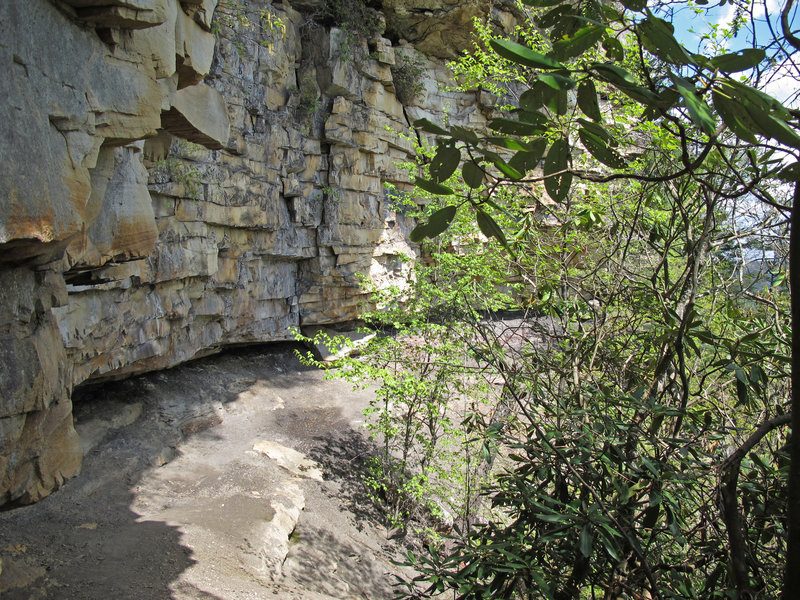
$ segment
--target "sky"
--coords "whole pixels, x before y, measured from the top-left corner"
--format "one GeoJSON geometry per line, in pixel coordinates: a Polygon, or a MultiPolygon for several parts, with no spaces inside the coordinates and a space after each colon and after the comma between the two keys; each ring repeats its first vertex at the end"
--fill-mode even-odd
{"type": "MultiPolygon", "coordinates": [[[[705,6],[694,5],[703,12],[698,14],[690,7],[688,2],[677,3],[673,20],[676,35],[682,40],[689,50],[696,51],[708,46],[708,42],[702,40],[702,35],[711,32],[715,26],[721,29],[730,29],[736,16],[737,5],[729,2],[720,6],[718,2],[711,1],[705,6]]],[[[783,4],[781,0],[760,0],[751,3],[755,18],[755,31],[758,44],[773,38],[768,23],[768,19],[775,31],[780,32],[780,14],[783,4]]],[[[728,47],[733,50],[748,46],[752,38],[752,28],[748,22],[735,38],[727,42],[728,47]]],[[[797,7],[794,8],[793,21],[797,21],[797,7]]]]}
{"type": "MultiPolygon", "coordinates": [[[[736,15],[736,4],[726,3],[722,6],[711,0],[707,6],[696,6],[703,11],[698,13],[690,7],[688,2],[675,3],[676,9],[671,19],[675,27],[675,35],[689,51],[707,54],[718,54],[727,51],[733,51],[752,46],[754,32],[757,45],[767,44],[774,37],[769,25],[780,35],[780,16],[784,0],[759,0],[750,3],[754,12],[755,20],[753,24],[748,21],[732,39],[725,39],[721,36],[717,37],[718,50],[714,52],[713,43],[706,36],[716,31],[730,30],[736,15]]],[[[764,91],[783,101],[798,107],[798,100],[792,97],[797,93],[798,83],[796,78],[789,77],[787,72],[776,69],[764,91]]],[[[800,28],[800,14],[796,5],[790,16],[790,27],[796,31],[800,28]]]]}

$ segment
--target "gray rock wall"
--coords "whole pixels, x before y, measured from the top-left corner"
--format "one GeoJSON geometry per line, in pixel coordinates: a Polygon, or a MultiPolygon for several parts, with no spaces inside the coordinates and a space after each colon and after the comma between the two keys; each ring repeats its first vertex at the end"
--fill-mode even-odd
{"type": "MultiPolygon", "coordinates": [[[[0,176],[4,185],[0,197],[0,506],[36,502],[80,470],[80,441],[72,426],[71,391],[80,383],[169,367],[230,345],[290,339],[292,327],[355,320],[366,298],[360,277],[385,286],[404,282],[416,249],[406,239],[412,224],[398,210],[397,195],[414,193],[398,163],[410,159],[416,137],[408,123],[422,116],[480,128],[486,121],[473,96],[442,91],[449,77],[440,59],[424,57],[405,41],[395,44],[378,34],[367,40],[313,19],[322,4],[311,0],[276,3],[249,0],[250,20],[235,18],[231,2],[220,1],[217,27],[211,22],[217,0],[4,0],[0,5],[0,58],[8,76],[0,80],[0,176]],[[391,69],[400,53],[417,56],[424,65],[424,92],[404,106],[397,98],[391,69]],[[270,21],[259,27],[258,9],[267,11],[270,21]]],[[[424,50],[443,57],[458,50],[426,36],[424,50]]],[[[460,21],[476,7],[443,3],[460,21]]],[[[387,11],[396,29],[404,26],[397,1],[387,11]]]]}

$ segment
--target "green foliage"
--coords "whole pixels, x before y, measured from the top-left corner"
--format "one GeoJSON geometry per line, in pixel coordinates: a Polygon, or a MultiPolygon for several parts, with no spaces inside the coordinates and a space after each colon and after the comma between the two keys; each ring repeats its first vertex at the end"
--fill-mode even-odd
{"type": "MultiPolygon", "coordinates": [[[[484,491],[486,523],[466,529],[433,553],[410,555],[410,563],[423,574],[406,584],[408,597],[431,597],[450,589],[460,598],[571,598],[610,597],[727,598],[733,588],[728,567],[730,549],[718,503],[732,452],[771,415],[786,424],[788,299],[786,287],[764,288],[754,294],[725,281],[734,257],[703,260],[704,253],[735,236],[731,230],[714,222],[730,205],[708,206],[689,181],[669,195],[654,185],[587,186],[579,202],[569,197],[543,226],[541,213],[528,212],[508,241],[517,258],[505,268],[494,265],[492,271],[516,274],[525,283],[500,306],[529,307],[518,320],[504,323],[470,313],[464,300],[460,311],[427,313],[459,336],[473,360],[473,368],[495,384],[495,406],[511,405],[505,416],[477,428],[496,450],[494,477],[484,491]]],[[[740,476],[740,509],[750,547],[751,587],[768,597],[775,595],[785,551],[785,470],[787,437],[776,427],[759,440],[740,476]]],[[[487,258],[478,252],[435,257],[455,269],[487,258]]],[[[469,226],[463,212],[450,229],[469,226]]],[[[412,295],[405,311],[415,313],[419,305],[412,295]]],[[[513,196],[496,200],[514,211],[513,196]]],[[[773,219],[770,234],[786,235],[773,219]]],[[[445,297],[448,283],[439,281],[436,289],[445,297]]],[[[510,222],[497,212],[497,219],[510,231],[510,222]]]]}
{"type": "MultiPolygon", "coordinates": [[[[405,528],[411,520],[426,528],[470,522],[478,512],[477,494],[488,472],[487,461],[480,455],[486,439],[477,423],[488,423],[497,411],[492,386],[474,365],[475,357],[458,330],[456,315],[476,315],[476,309],[495,311],[514,305],[515,285],[508,282],[504,256],[498,247],[481,239],[467,213],[431,198],[422,214],[432,226],[442,228],[443,220],[449,225],[447,234],[423,245],[433,261],[427,266],[417,264],[406,288],[378,289],[365,281],[377,309],[362,316],[380,334],[367,345],[358,348],[357,355],[339,360],[328,376],[342,377],[356,385],[377,385],[376,396],[366,412],[368,432],[378,445],[367,483],[376,500],[386,505],[391,524],[405,528]]],[[[337,349],[347,345],[346,338],[332,339],[321,334],[315,341],[337,349]]],[[[323,367],[308,353],[301,360],[323,367]]],[[[415,202],[412,207],[395,207],[420,212],[415,202]]],[[[419,165],[409,164],[408,169],[417,169],[419,165]]]]}
{"type": "Polygon", "coordinates": [[[282,19],[274,14],[271,9],[265,8],[253,9],[247,0],[220,0],[215,10],[212,30],[215,35],[224,35],[233,41],[239,55],[244,57],[244,46],[240,36],[253,36],[259,45],[272,52],[275,43],[285,37],[286,26],[282,19]]]}
{"type": "MultiPolygon", "coordinates": [[[[423,522],[446,521],[463,515],[470,508],[459,492],[468,480],[475,486],[476,471],[468,462],[474,453],[474,442],[461,436],[457,427],[466,409],[480,403],[477,397],[465,398],[464,364],[461,351],[440,328],[427,324],[418,327],[409,320],[391,333],[375,338],[359,359],[343,358],[334,374],[358,385],[368,382],[380,382],[375,398],[365,412],[368,430],[378,449],[370,464],[370,475],[365,482],[378,502],[385,503],[391,525],[404,527],[414,517],[423,522]],[[464,407],[455,406],[464,401],[464,407]]],[[[335,347],[346,342],[321,336],[314,340],[335,347]]],[[[309,355],[302,359],[308,363],[315,363],[309,355]]],[[[478,386],[470,386],[471,391],[476,391],[478,386]]]]}
{"type": "Polygon", "coordinates": [[[423,92],[422,76],[424,72],[424,64],[421,58],[414,56],[410,56],[406,54],[396,53],[396,64],[391,69],[392,77],[395,88],[395,93],[398,100],[405,105],[413,103],[423,92]]]}
{"type": "Polygon", "coordinates": [[[170,153],[164,160],[154,162],[150,176],[156,183],[162,183],[170,181],[178,185],[180,189],[179,194],[183,197],[199,200],[203,194],[203,185],[201,173],[193,164],[198,154],[206,152],[205,148],[200,145],[178,139],[174,139],[170,153]]]}
{"type": "Polygon", "coordinates": [[[375,9],[370,7],[365,0],[327,0],[320,12],[314,15],[316,20],[324,24],[338,27],[358,37],[369,39],[380,33],[381,21],[380,15],[375,9]]]}
{"type": "Polygon", "coordinates": [[[704,55],[688,52],[676,38],[665,7],[650,11],[643,2],[562,4],[551,0],[529,0],[531,28],[503,40],[480,25],[475,53],[453,66],[462,88],[478,84],[511,102],[511,115],[490,121],[494,134],[483,136],[420,119],[414,126],[439,137],[428,175],[418,176],[417,187],[443,200],[411,234],[415,240],[453,239],[451,231],[471,213],[479,231],[508,249],[506,271],[525,284],[511,298],[524,313],[520,323],[505,328],[462,307],[445,321],[469,349],[476,369],[501,385],[498,402],[512,405],[508,418],[482,428],[497,450],[495,476],[484,492],[490,505],[485,524],[467,529],[435,552],[408,557],[422,575],[406,584],[407,597],[432,597],[451,589],[456,598],[714,598],[777,597],[787,550],[787,500],[789,400],[789,295],[785,284],[761,272],[745,276],[749,244],[759,240],[785,259],[787,199],[775,184],[776,172],[789,180],[797,173],[773,155],[777,150],[795,159],[800,146],[798,115],[737,74],[750,71],[757,78],[768,54],[763,47],[704,55]],[[741,206],[758,205],[757,220],[748,220],[741,206]]]}
{"type": "Polygon", "coordinates": [[[310,74],[306,74],[299,82],[299,98],[296,109],[299,117],[313,118],[322,106],[320,89],[314,76],[310,74]]]}

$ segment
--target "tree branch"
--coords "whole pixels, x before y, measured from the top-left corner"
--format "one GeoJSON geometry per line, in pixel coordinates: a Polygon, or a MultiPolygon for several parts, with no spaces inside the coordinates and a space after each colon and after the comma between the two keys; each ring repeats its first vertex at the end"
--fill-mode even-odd
{"type": "Polygon", "coordinates": [[[741,462],[754,446],[770,432],[778,427],[788,424],[791,420],[791,413],[774,417],[763,423],[747,439],[740,447],[728,456],[719,468],[720,476],[719,492],[721,513],[728,532],[730,561],[734,583],[738,594],[738,598],[745,599],[754,597],[750,582],[746,556],[746,545],[743,527],[743,519],[738,509],[738,499],[737,488],[741,462]]]}
{"type": "MultiPolygon", "coordinates": [[[[800,446],[800,334],[800,255],[800,182],[796,182],[794,189],[790,233],[789,264],[789,278],[791,302],[791,329],[793,333],[791,341],[791,411],[794,416],[792,423],[792,435],[790,443],[790,466],[787,498],[787,552],[782,591],[782,599],[793,600],[800,595],[800,512],[800,446]]],[[[794,0],[789,0],[787,6],[792,4],[794,0]]]]}
{"type": "Polygon", "coordinates": [[[789,16],[794,4],[794,0],[787,0],[781,14],[781,26],[784,37],[796,50],[800,51],[800,39],[794,35],[790,28],[789,20],[789,16]]]}

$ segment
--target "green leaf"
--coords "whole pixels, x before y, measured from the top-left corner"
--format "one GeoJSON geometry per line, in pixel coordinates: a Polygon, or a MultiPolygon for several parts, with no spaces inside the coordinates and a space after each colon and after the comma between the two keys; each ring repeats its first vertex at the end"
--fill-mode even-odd
{"type": "Polygon", "coordinates": [[[548,103],[548,108],[556,114],[559,115],[565,115],[568,109],[569,101],[568,93],[567,89],[562,91],[556,91],[548,103]]]}
{"type": "Polygon", "coordinates": [[[596,45],[601,39],[605,33],[605,27],[596,25],[590,25],[580,29],[568,38],[557,41],[553,45],[553,55],[563,58],[572,58],[580,55],[596,45]]]}
{"type": "Polygon", "coordinates": [[[716,122],[713,116],[710,108],[697,94],[694,85],[686,79],[672,75],[671,78],[682,97],[691,117],[692,121],[708,135],[713,135],[716,128],[716,122]]]}
{"type": "Polygon", "coordinates": [[[544,105],[545,101],[541,90],[530,88],[522,93],[519,99],[519,108],[528,111],[536,111],[544,105]]]}
{"type": "Polygon", "coordinates": [[[508,165],[523,174],[536,168],[543,155],[524,151],[519,151],[508,161],[508,165]]]}
{"type": "Polygon", "coordinates": [[[608,146],[606,142],[596,135],[584,128],[579,129],[579,138],[586,149],[599,161],[613,168],[618,169],[624,168],[626,163],[620,154],[608,146]]]}
{"type": "Polygon", "coordinates": [[[487,238],[495,237],[504,247],[508,247],[505,235],[501,228],[497,224],[492,217],[482,210],[478,209],[476,213],[476,218],[479,229],[487,238]]]}
{"type": "Polygon", "coordinates": [[[448,131],[438,126],[432,122],[427,119],[424,118],[414,121],[413,126],[416,128],[426,132],[438,135],[444,135],[448,136],[450,135],[448,131]]]}
{"type": "Polygon", "coordinates": [[[737,405],[748,404],[748,395],[747,376],[743,369],[739,367],[735,368],[736,382],[737,398],[738,400],[737,405]]]}
{"type": "Polygon", "coordinates": [[[720,87],[726,91],[726,93],[737,101],[746,102],[754,105],[768,112],[774,112],[775,116],[784,120],[789,120],[791,116],[787,109],[775,98],[763,92],[741,82],[728,80],[723,82],[720,87]]]}
{"type": "Polygon", "coordinates": [[[423,190],[435,195],[453,195],[454,191],[450,188],[441,184],[418,177],[415,180],[415,185],[423,190]]]}
{"type": "Polygon", "coordinates": [[[551,523],[570,523],[573,519],[570,515],[554,514],[536,514],[535,517],[540,520],[551,523]]]}
{"type": "Polygon", "coordinates": [[[796,182],[800,181],[800,163],[796,162],[792,164],[784,167],[775,174],[777,178],[787,182],[796,182]]]}
{"type": "Polygon", "coordinates": [[[755,145],[757,142],[752,130],[755,125],[746,109],[740,102],[736,102],[720,90],[714,89],[712,92],[713,103],[717,113],[728,128],[741,139],[755,145]]]}
{"type": "Polygon", "coordinates": [[[560,39],[565,33],[564,31],[558,32],[559,29],[563,29],[565,25],[574,24],[574,7],[566,3],[557,6],[543,15],[537,18],[536,22],[541,29],[551,29],[550,33],[554,39],[560,39]]]}
{"type": "Polygon", "coordinates": [[[527,172],[536,168],[543,157],[547,144],[546,138],[537,138],[528,145],[529,149],[517,152],[508,162],[509,166],[522,173],[527,172]]]}
{"type": "Polygon", "coordinates": [[[612,137],[610,133],[601,125],[582,118],[577,118],[578,122],[590,133],[599,138],[606,143],[612,143],[613,145],[617,145],[616,141],[612,137]]]}
{"type": "Polygon", "coordinates": [[[511,119],[503,118],[496,118],[489,123],[489,127],[493,130],[499,132],[513,135],[526,136],[538,135],[543,133],[547,130],[542,126],[511,119]]]}
{"type": "Polygon", "coordinates": [[[637,26],[637,31],[646,49],[666,62],[681,65],[693,64],[694,60],[673,36],[674,28],[671,23],[656,17],[648,12],[648,18],[640,22],[637,26]]]}
{"type": "Polygon", "coordinates": [[[596,88],[594,82],[590,79],[585,79],[578,85],[577,96],[577,102],[578,106],[585,115],[596,121],[602,120],[602,115],[600,109],[596,88]]]}
{"type": "MultiPolygon", "coordinates": [[[[653,475],[656,480],[660,478],[660,467],[646,456],[641,457],[642,462],[645,466],[653,475]]],[[[652,497],[650,501],[651,505],[657,505],[660,501],[660,497],[652,497]]]]}
{"type": "Polygon", "coordinates": [[[713,67],[725,73],[734,73],[750,69],[756,66],[766,58],[766,53],[764,49],[760,48],[748,48],[731,53],[721,55],[710,59],[710,62],[713,67]]]}
{"type": "Polygon", "coordinates": [[[543,137],[539,137],[530,141],[527,145],[528,152],[539,157],[537,160],[538,163],[544,155],[545,151],[547,147],[547,139],[543,137]]]}
{"type": "Polygon", "coordinates": [[[483,460],[488,464],[491,464],[491,449],[490,445],[486,442],[484,442],[481,447],[483,460]]]}
{"type": "Polygon", "coordinates": [[[526,143],[520,140],[510,137],[490,136],[483,139],[487,142],[513,151],[523,151],[529,149],[526,143]]]}
{"type": "Polygon", "coordinates": [[[637,84],[636,80],[630,72],[616,65],[609,63],[594,63],[589,67],[596,71],[601,78],[618,87],[623,86],[632,86],[637,84]]]}
{"type": "Polygon", "coordinates": [[[608,37],[603,40],[602,45],[608,58],[615,61],[622,62],[624,59],[625,54],[623,44],[616,38],[608,37]]]}
{"type": "Polygon", "coordinates": [[[579,541],[579,549],[581,553],[585,558],[589,558],[592,553],[592,548],[594,539],[594,535],[589,524],[586,524],[581,531],[579,541]]]}
{"type": "Polygon", "coordinates": [[[632,74],[622,68],[610,63],[594,63],[590,68],[595,70],[600,78],[610,83],[627,95],[638,102],[645,104],[652,107],[663,107],[664,103],[659,95],[646,88],[636,85],[636,81],[632,74]]]}
{"type": "Polygon", "coordinates": [[[535,111],[550,102],[556,91],[548,85],[537,79],[530,88],[521,94],[518,108],[529,111],[535,111]]]}
{"type": "Polygon", "coordinates": [[[768,380],[767,374],[761,366],[757,364],[753,364],[750,370],[749,379],[752,384],[759,385],[766,383],[768,380]]]}
{"type": "Polygon", "coordinates": [[[419,243],[427,236],[428,229],[426,224],[419,224],[410,233],[409,237],[412,242],[419,243]]]}
{"type": "Polygon", "coordinates": [[[536,68],[549,69],[554,69],[563,68],[563,65],[557,61],[544,55],[534,51],[527,47],[508,40],[498,39],[490,40],[490,45],[497,54],[507,59],[522,65],[536,68]]]}
{"type": "Polygon", "coordinates": [[[480,187],[484,177],[484,173],[480,166],[474,161],[468,161],[463,165],[462,174],[464,181],[469,187],[475,189],[480,187]]]}
{"type": "Polygon", "coordinates": [[[480,142],[480,140],[474,131],[458,126],[453,126],[450,131],[450,135],[455,139],[474,145],[478,145],[480,142]]]}
{"type": "Polygon", "coordinates": [[[487,157],[491,154],[491,158],[494,165],[504,174],[512,180],[518,180],[522,178],[523,174],[509,164],[501,157],[495,153],[486,153],[487,157]]]}
{"type": "Polygon", "coordinates": [[[556,73],[542,73],[537,76],[537,80],[541,81],[550,87],[555,90],[562,91],[573,89],[576,84],[574,80],[567,76],[556,73]]]}
{"type": "Polygon", "coordinates": [[[432,214],[429,220],[427,230],[425,234],[428,237],[432,238],[437,236],[446,230],[455,217],[457,211],[456,206],[447,206],[432,214]]]}
{"type": "Polygon", "coordinates": [[[622,0],[622,5],[626,8],[633,11],[642,11],[647,5],[647,0],[622,0]]]}
{"type": "Polygon", "coordinates": [[[514,112],[520,121],[540,127],[544,130],[548,129],[551,123],[547,116],[538,111],[532,111],[520,109],[514,109],[514,112]]]}
{"type": "Polygon", "coordinates": [[[774,113],[771,114],[758,105],[745,100],[744,105],[747,112],[756,124],[756,132],[768,137],[775,139],[784,144],[800,149],[800,136],[782,119],[774,113]]]}
{"type": "Polygon", "coordinates": [[[561,202],[566,198],[572,183],[572,173],[566,171],[569,160],[569,146],[566,138],[560,138],[551,145],[544,163],[545,188],[552,199],[557,202],[561,202]]]}
{"type": "Polygon", "coordinates": [[[613,540],[608,538],[605,534],[601,533],[601,539],[604,547],[611,558],[616,562],[620,561],[619,553],[614,544],[613,540]]]}
{"type": "Polygon", "coordinates": [[[461,155],[460,150],[452,146],[440,146],[437,152],[433,158],[430,167],[430,172],[432,177],[435,182],[442,182],[447,180],[455,171],[460,163],[461,155]]]}

